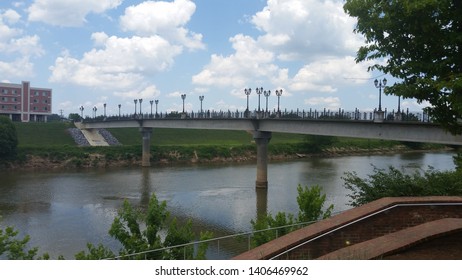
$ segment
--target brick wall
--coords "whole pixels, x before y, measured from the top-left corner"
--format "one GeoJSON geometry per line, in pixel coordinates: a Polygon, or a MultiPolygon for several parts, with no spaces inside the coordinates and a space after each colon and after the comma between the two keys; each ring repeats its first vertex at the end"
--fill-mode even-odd
{"type": "Polygon", "coordinates": [[[314,259],[336,250],[407,228],[443,218],[462,218],[462,197],[412,197],[410,198],[384,198],[360,207],[352,209],[279,238],[234,258],[235,259],[268,259],[296,246],[301,246],[282,255],[278,259],[314,259]],[[310,240],[306,245],[300,245],[310,240]],[[419,206],[418,204],[429,204],[419,206]]]}

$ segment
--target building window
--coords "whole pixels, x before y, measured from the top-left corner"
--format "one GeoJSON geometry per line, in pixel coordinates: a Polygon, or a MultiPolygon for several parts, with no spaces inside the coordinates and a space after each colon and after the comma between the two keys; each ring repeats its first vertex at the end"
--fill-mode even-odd
{"type": "Polygon", "coordinates": [[[15,94],[17,94],[17,91],[15,90],[13,90],[13,94],[17,95],[15,94]]]}
{"type": "Polygon", "coordinates": [[[42,92],[42,96],[45,96],[43,97],[47,96],[47,92],[42,92]]]}
{"type": "Polygon", "coordinates": [[[39,96],[39,92],[37,91],[35,91],[35,96],[39,96]]]}
{"type": "Polygon", "coordinates": [[[44,107],[44,111],[48,111],[48,107],[44,107]]]}

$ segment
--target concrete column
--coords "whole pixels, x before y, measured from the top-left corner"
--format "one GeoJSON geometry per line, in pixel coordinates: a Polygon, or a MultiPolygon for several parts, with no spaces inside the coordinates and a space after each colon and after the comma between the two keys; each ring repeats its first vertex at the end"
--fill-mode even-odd
{"type": "Polygon", "coordinates": [[[139,129],[142,135],[142,167],[149,167],[150,165],[150,143],[152,131],[152,128],[143,128],[145,127],[139,129]]]}
{"type": "Polygon", "coordinates": [[[257,145],[257,165],[256,184],[256,188],[267,188],[268,186],[267,172],[268,164],[268,144],[271,139],[272,133],[264,131],[255,131],[253,137],[257,145]]]}

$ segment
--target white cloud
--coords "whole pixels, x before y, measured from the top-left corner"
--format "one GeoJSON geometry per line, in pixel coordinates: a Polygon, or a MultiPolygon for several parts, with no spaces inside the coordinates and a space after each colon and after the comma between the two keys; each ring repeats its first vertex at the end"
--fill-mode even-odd
{"type": "Polygon", "coordinates": [[[219,86],[224,87],[229,86],[242,88],[249,83],[256,83],[255,79],[267,78],[277,74],[278,68],[273,64],[274,58],[274,54],[258,46],[257,42],[249,36],[239,34],[229,39],[236,53],[226,57],[220,55],[212,54],[210,63],[205,66],[203,70],[192,78],[194,84],[210,86],[219,86]]]}
{"type": "Polygon", "coordinates": [[[192,1],[188,0],[176,0],[172,2],[156,1],[147,1],[135,6],[131,6],[126,9],[124,14],[120,19],[122,30],[126,31],[130,31],[140,36],[147,36],[158,35],[163,37],[172,42],[178,43],[185,46],[189,49],[203,49],[202,35],[191,32],[184,27],[190,20],[195,11],[196,7],[192,1]]]}
{"type": "Polygon", "coordinates": [[[343,10],[343,1],[299,0],[268,0],[267,5],[263,10],[257,13],[252,17],[252,21],[258,29],[265,33],[259,39],[260,42],[270,49],[279,53],[278,58],[282,60],[301,60],[309,62],[320,56],[329,56],[333,53],[340,55],[346,55],[356,51],[362,42],[358,35],[353,34],[352,30],[355,23],[354,19],[349,17],[343,10]]]}
{"type": "Polygon", "coordinates": [[[313,108],[324,108],[332,110],[337,110],[342,107],[341,106],[341,102],[339,98],[337,97],[329,96],[331,97],[314,97],[303,100],[306,105],[313,106],[313,108]]]}
{"type": "Polygon", "coordinates": [[[0,76],[6,77],[19,78],[24,79],[24,77],[32,77],[34,74],[34,70],[33,72],[34,66],[32,62],[31,64],[29,57],[24,57],[15,60],[11,62],[5,62],[0,60],[0,76]]]}
{"type": "Polygon", "coordinates": [[[357,80],[345,80],[345,72],[350,77],[368,77],[367,69],[364,65],[356,64],[353,57],[362,40],[352,32],[355,22],[344,13],[342,1],[300,0],[268,0],[265,8],[251,17],[251,21],[263,34],[255,38],[240,34],[229,39],[235,52],[227,56],[213,53],[208,64],[199,73],[192,78],[194,84],[205,86],[233,87],[235,89],[258,85],[268,86],[278,88],[286,88],[292,92],[309,91],[332,93],[337,91],[340,85],[364,82],[357,80]],[[287,67],[281,67],[282,63],[289,63],[287,67]],[[289,69],[297,71],[289,75],[289,69]],[[293,65],[301,65],[298,70],[293,65]],[[293,60],[298,64],[290,64],[293,60]]]}
{"type": "Polygon", "coordinates": [[[20,19],[20,15],[14,10],[9,9],[4,11],[0,10],[0,54],[6,55],[9,59],[9,61],[0,61],[0,76],[11,78],[22,78],[34,76],[34,65],[31,61],[31,57],[39,57],[45,53],[41,45],[39,36],[35,35],[24,35],[24,31],[19,28],[15,28],[14,25],[18,23],[20,19]]]}
{"type": "Polygon", "coordinates": [[[351,77],[365,77],[367,69],[365,65],[355,63],[354,58],[350,56],[347,56],[342,58],[330,58],[316,61],[301,68],[291,81],[290,85],[290,89],[296,91],[312,91],[333,93],[337,91],[337,86],[339,85],[352,83],[356,84],[359,83],[363,83],[367,80],[348,79],[346,76],[351,77]]]}
{"type": "Polygon", "coordinates": [[[77,59],[72,57],[66,52],[57,58],[54,66],[50,67],[52,74],[49,81],[56,82],[67,82],[85,86],[124,91],[137,86],[144,81],[146,75],[155,73],[167,70],[174,62],[174,57],[181,53],[182,49],[178,46],[174,46],[164,39],[158,36],[144,37],[121,38],[114,36],[109,37],[103,33],[97,33],[92,36],[96,44],[102,48],[95,48],[90,51],[85,53],[81,59],[77,59]]]}
{"type": "Polygon", "coordinates": [[[155,85],[149,85],[144,87],[142,86],[132,90],[120,92],[116,92],[115,95],[118,96],[122,97],[126,99],[144,99],[147,105],[151,99],[152,100],[160,96],[160,92],[156,87],[155,85]]]}
{"type": "Polygon", "coordinates": [[[8,9],[0,16],[3,20],[9,24],[14,24],[18,22],[21,17],[17,12],[11,9],[8,9]]]}
{"type": "Polygon", "coordinates": [[[95,13],[98,14],[103,13],[107,10],[118,7],[122,2],[122,0],[65,0],[67,1],[59,0],[35,0],[27,9],[29,21],[38,21],[57,26],[74,27],[83,25],[86,21],[86,16],[91,13],[95,13]]]}

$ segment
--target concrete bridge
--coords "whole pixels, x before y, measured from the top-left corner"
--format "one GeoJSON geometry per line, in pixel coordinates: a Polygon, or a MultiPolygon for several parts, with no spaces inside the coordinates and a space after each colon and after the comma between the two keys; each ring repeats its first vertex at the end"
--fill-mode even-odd
{"type": "Polygon", "coordinates": [[[257,146],[256,188],[267,188],[268,145],[274,132],[347,137],[418,142],[454,145],[462,145],[462,135],[452,135],[437,124],[418,122],[388,121],[382,120],[380,122],[372,121],[343,119],[339,120],[325,119],[307,119],[259,118],[254,118],[154,118],[142,119],[138,118],[128,119],[96,120],[88,119],[75,125],[79,128],[85,130],[105,128],[138,128],[142,136],[142,167],[150,167],[150,148],[151,136],[154,128],[210,129],[217,130],[243,130],[252,132],[257,146]]]}

